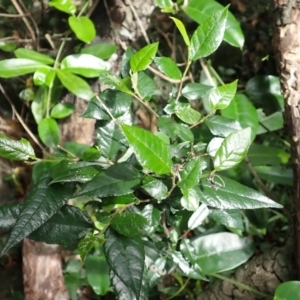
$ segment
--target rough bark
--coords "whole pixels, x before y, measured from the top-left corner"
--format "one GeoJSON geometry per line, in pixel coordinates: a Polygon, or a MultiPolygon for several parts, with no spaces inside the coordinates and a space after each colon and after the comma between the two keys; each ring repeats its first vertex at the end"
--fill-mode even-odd
{"type": "Polygon", "coordinates": [[[300,112],[300,105],[299,107],[300,96],[299,92],[300,86],[300,0],[275,0],[275,4],[277,15],[273,41],[278,70],[279,70],[282,90],[285,101],[285,120],[290,137],[292,158],[292,163],[294,175],[294,193],[293,197],[294,205],[294,221],[295,243],[295,250],[294,255],[297,278],[300,279],[300,112]]]}
{"type": "MultiPolygon", "coordinates": [[[[285,281],[294,279],[294,268],[291,256],[294,246],[292,239],[290,239],[288,243],[283,247],[275,247],[261,255],[255,256],[235,273],[234,275],[229,278],[246,285],[258,291],[266,294],[273,295],[275,290],[279,284],[285,281]]],[[[243,299],[251,300],[266,299],[238,287],[226,281],[217,281],[216,283],[210,286],[200,294],[197,300],[245,300],[243,299]]]]}

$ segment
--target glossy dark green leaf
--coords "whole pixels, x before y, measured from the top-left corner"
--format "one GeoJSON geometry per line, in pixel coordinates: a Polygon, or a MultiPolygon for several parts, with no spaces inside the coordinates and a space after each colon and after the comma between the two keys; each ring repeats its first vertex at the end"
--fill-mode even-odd
{"type": "Polygon", "coordinates": [[[88,232],[84,238],[79,242],[78,247],[78,251],[83,262],[84,261],[85,261],[87,255],[95,246],[95,245],[99,243],[101,245],[103,244],[104,240],[103,238],[97,238],[92,232],[88,232]]]}
{"type": "Polygon", "coordinates": [[[196,254],[197,258],[196,262],[201,268],[204,274],[210,274],[215,273],[222,272],[233,269],[245,262],[253,255],[254,249],[252,242],[249,238],[241,238],[237,235],[232,233],[224,232],[219,233],[211,234],[195,238],[191,243],[194,247],[196,254]]]}
{"type": "Polygon", "coordinates": [[[107,59],[113,55],[116,51],[118,47],[116,45],[108,43],[95,43],[97,44],[90,45],[81,49],[80,52],[80,53],[85,54],[89,54],[104,60],[107,59]]]}
{"type": "Polygon", "coordinates": [[[48,87],[44,86],[40,86],[37,90],[35,94],[35,96],[31,104],[31,110],[35,120],[37,124],[43,119],[46,113],[47,106],[48,92],[48,87]]]}
{"type": "Polygon", "coordinates": [[[147,273],[146,279],[148,283],[150,288],[154,286],[165,276],[166,272],[165,268],[166,264],[166,258],[164,257],[159,257],[159,258],[152,262],[151,260],[151,263],[148,268],[147,273]]]}
{"type": "Polygon", "coordinates": [[[228,10],[228,6],[219,11],[214,13],[202,22],[201,24],[192,35],[190,49],[189,54],[189,58],[193,61],[203,57],[206,57],[214,52],[218,48],[221,43],[223,39],[226,24],[227,20],[228,10]]]}
{"type": "Polygon", "coordinates": [[[280,148],[270,146],[266,146],[262,144],[252,144],[249,149],[247,156],[253,166],[265,165],[269,165],[276,166],[282,164],[287,164],[290,158],[290,153],[280,148]]]}
{"type": "Polygon", "coordinates": [[[109,121],[111,122],[106,122],[101,126],[99,126],[96,130],[96,141],[102,155],[107,158],[111,160],[114,160],[117,156],[119,154],[122,152],[126,151],[126,150],[128,146],[126,138],[125,138],[123,133],[119,128],[114,121],[109,121]]]}
{"type": "Polygon", "coordinates": [[[78,97],[88,101],[94,96],[94,94],[91,88],[87,82],[78,76],[68,71],[64,70],[57,69],[56,71],[59,79],[65,88],[78,97]]]}
{"type": "Polygon", "coordinates": [[[252,78],[247,82],[246,87],[246,91],[247,95],[261,106],[271,111],[278,110],[283,111],[284,101],[281,92],[280,82],[278,77],[270,75],[259,75],[252,78]]]}
{"type": "MultiPolygon", "coordinates": [[[[231,209],[232,210],[220,209],[210,209],[209,212],[209,217],[213,219],[215,221],[220,224],[222,224],[228,227],[237,229],[238,230],[244,230],[244,226],[241,214],[239,210],[231,209]]],[[[257,210],[252,210],[255,211],[257,210]]]]}
{"type": "Polygon", "coordinates": [[[39,122],[38,126],[38,130],[39,136],[42,141],[46,146],[51,147],[56,147],[59,142],[60,136],[60,131],[59,127],[57,123],[54,119],[50,118],[44,118],[39,122]]]}
{"type": "Polygon", "coordinates": [[[255,166],[254,169],[257,173],[260,178],[269,182],[273,182],[273,183],[286,185],[291,186],[293,186],[293,170],[289,168],[287,169],[283,167],[277,166],[255,166]]]}
{"type": "Polygon", "coordinates": [[[11,230],[15,224],[23,208],[23,205],[17,204],[10,205],[6,204],[7,205],[1,205],[0,208],[0,228],[6,230],[11,230]]]}
{"type": "Polygon", "coordinates": [[[183,208],[190,211],[194,211],[199,207],[199,203],[201,200],[200,196],[201,198],[200,190],[198,186],[195,186],[195,187],[181,190],[183,195],[180,201],[183,208]]]}
{"type": "Polygon", "coordinates": [[[228,178],[221,176],[223,183],[217,177],[213,180],[218,184],[212,184],[206,180],[202,180],[202,184],[200,190],[200,198],[202,202],[211,207],[214,207],[220,209],[253,209],[267,207],[282,208],[282,205],[278,204],[267,197],[256,191],[239,183],[228,178]]]}
{"type": "Polygon", "coordinates": [[[219,171],[231,168],[235,166],[241,162],[246,155],[250,145],[251,141],[251,128],[249,127],[244,129],[234,132],[228,135],[223,141],[220,147],[217,151],[214,160],[214,166],[215,170],[219,171]]]}
{"type": "Polygon", "coordinates": [[[172,164],[170,153],[168,146],[159,138],[150,132],[140,128],[123,124],[121,126],[124,133],[130,145],[133,149],[139,163],[145,168],[155,173],[160,174],[165,174],[171,172],[172,164]]]}
{"type": "Polygon", "coordinates": [[[54,7],[59,10],[72,15],[76,13],[76,7],[72,1],[70,0],[52,0],[49,2],[49,6],[52,7],[54,7]]]}
{"type": "Polygon", "coordinates": [[[271,115],[260,118],[260,123],[257,132],[257,134],[262,134],[267,132],[270,131],[270,132],[278,130],[283,128],[284,124],[284,121],[283,116],[281,112],[276,112],[272,114],[271,115]]]}
{"type": "MultiPolygon", "coordinates": [[[[116,119],[121,122],[128,123],[126,124],[131,124],[131,119],[132,119],[130,110],[131,110],[132,101],[132,97],[129,95],[120,91],[108,89],[98,95],[101,100],[109,110],[111,114],[116,119]]],[[[111,118],[101,104],[95,97],[89,103],[87,109],[82,115],[82,117],[95,119],[98,120],[111,120],[111,118]]]]}
{"type": "Polygon", "coordinates": [[[151,179],[143,181],[143,185],[140,187],[144,190],[152,197],[160,201],[164,199],[168,196],[168,189],[166,185],[160,180],[156,179],[152,177],[151,179]]]}
{"type": "Polygon", "coordinates": [[[125,212],[120,214],[119,214],[114,217],[111,222],[111,227],[115,230],[120,234],[129,237],[133,237],[137,235],[141,235],[145,233],[145,229],[147,225],[147,219],[141,215],[133,212],[125,212]]]}
{"type": "Polygon", "coordinates": [[[134,169],[127,163],[120,163],[112,166],[97,175],[89,182],[83,186],[82,190],[77,193],[76,196],[92,196],[103,197],[125,195],[131,193],[135,187],[139,184],[140,180],[140,175],[138,171],[134,169]]]}
{"type": "Polygon", "coordinates": [[[216,138],[211,139],[211,140],[208,145],[206,150],[208,154],[212,157],[214,157],[221,146],[224,140],[224,138],[214,137],[216,138]]]}
{"type": "Polygon", "coordinates": [[[69,116],[73,113],[75,109],[75,105],[73,103],[63,102],[61,103],[59,103],[54,106],[51,111],[51,117],[57,119],[64,118],[69,116]]]}
{"type": "Polygon", "coordinates": [[[184,168],[180,173],[180,180],[178,184],[177,184],[179,188],[186,189],[192,188],[195,186],[199,183],[201,173],[200,162],[200,158],[198,157],[185,164],[184,168]]]}
{"type": "Polygon", "coordinates": [[[258,118],[257,113],[255,108],[248,98],[245,95],[241,94],[237,94],[231,102],[229,106],[222,110],[221,111],[221,115],[225,117],[230,118],[239,122],[243,128],[251,127],[251,137],[252,141],[253,141],[256,135],[258,127],[258,118]]]}
{"type": "MultiPolygon", "coordinates": [[[[221,10],[224,7],[220,3],[210,0],[200,0],[202,1],[195,0],[191,0],[188,4],[184,9],[185,13],[195,21],[201,25],[205,19],[206,20],[211,14],[221,10]]],[[[242,48],[244,44],[245,39],[241,28],[239,24],[233,14],[229,11],[224,35],[224,40],[235,47],[242,48]]]]}
{"type": "Polygon", "coordinates": [[[191,125],[197,123],[201,118],[201,114],[190,106],[179,106],[175,108],[175,112],[176,116],[182,120],[184,122],[191,125]]]}
{"type": "Polygon", "coordinates": [[[210,212],[206,204],[201,204],[194,212],[191,216],[188,221],[188,227],[191,231],[201,225],[203,221],[207,218],[210,212]]]}
{"type": "Polygon", "coordinates": [[[105,295],[110,289],[110,285],[109,268],[107,263],[104,257],[103,256],[95,255],[89,255],[85,261],[85,266],[87,281],[88,283],[92,288],[96,295],[105,295]]]}
{"type": "Polygon", "coordinates": [[[0,134],[0,156],[10,160],[21,160],[36,159],[35,155],[34,150],[28,140],[21,138],[20,141],[13,140],[6,136],[2,134],[0,134]]]}
{"type": "Polygon", "coordinates": [[[28,59],[33,61],[40,62],[38,63],[49,65],[54,64],[55,60],[51,57],[48,55],[43,54],[39,52],[30,49],[24,48],[19,48],[14,51],[15,56],[18,58],[28,59]]]}
{"type": "Polygon", "coordinates": [[[150,234],[154,232],[160,224],[161,220],[161,211],[159,211],[155,206],[154,208],[153,204],[147,204],[143,209],[141,213],[141,214],[146,220],[146,227],[145,225],[144,229],[147,234],[150,234]]]}
{"type": "Polygon", "coordinates": [[[154,61],[160,71],[170,78],[175,79],[181,79],[182,75],[182,74],[176,63],[170,58],[168,57],[156,57],[155,56],[154,61]]]}
{"type": "Polygon", "coordinates": [[[208,127],[212,133],[212,134],[216,136],[225,137],[234,132],[241,130],[242,128],[239,122],[235,120],[231,119],[219,115],[215,115],[211,117],[207,119],[206,119],[205,123],[208,127]]]}
{"type": "Polygon", "coordinates": [[[121,74],[123,78],[124,78],[130,75],[130,61],[134,53],[131,47],[128,47],[125,51],[122,57],[121,68],[121,74]]]}
{"type": "Polygon", "coordinates": [[[283,283],[282,283],[277,287],[275,291],[274,300],[285,300],[296,299],[300,298],[300,281],[288,281],[283,283]]]}
{"type": "Polygon", "coordinates": [[[188,126],[182,123],[183,124],[178,124],[177,128],[177,132],[176,133],[179,138],[180,139],[184,142],[188,142],[193,143],[194,141],[194,135],[190,128],[188,126]]]}
{"type": "Polygon", "coordinates": [[[71,153],[75,156],[81,159],[83,159],[83,155],[86,150],[89,149],[89,146],[85,144],[78,143],[73,141],[70,141],[63,144],[64,149],[71,153]]]}
{"type": "Polygon", "coordinates": [[[139,298],[142,287],[142,283],[144,268],[144,261],[145,257],[144,246],[142,241],[140,237],[126,237],[119,234],[109,227],[106,231],[106,241],[104,245],[104,253],[108,263],[111,269],[118,278],[125,285],[127,289],[135,295],[138,300],[139,298]]]}
{"type": "Polygon", "coordinates": [[[106,62],[99,58],[93,55],[89,54],[73,54],[65,57],[61,62],[60,66],[62,70],[66,70],[73,73],[80,75],[84,77],[91,78],[97,77],[101,74],[100,73],[109,69],[110,65],[106,62]]]}
{"type": "Polygon", "coordinates": [[[149,75],[144,72],[143,72],[134,73],[137,75],[137,82],[135,90],[138,95],[144,100],[149,101],[155,92],[156,91],[156,87],[155,82],[149,75]]]}
{"type": "Polygon", "coordinates": [[[52,184],[58,182],[74,182],[74,181],[82,183],[88,182],[98,174],[100,170],[98,169],[96,164],[83,162],[71,162],[66,160],[62,160],[59,164],[52,168],[51,173],[51,177],[54,179],[49,183],[52,184]]]}
{"type": "Polygon", "coordinates": [[[171,257],[173,261],[182,271],[188,277],[191,270],[189,262],[184,258],[181,252],[176,251],[172,251],[171,253],[171,257]]]}
{"type": "Polygon", "coordinates": [[[10,59],[5,59],[0,61],[0,78],[8,78],[20,76],[35,72],[38,68],[45,66],[45,64],[32,60],[20,58],[14,58],[10,59]]]}
{"type": "Polygon", "coordinates": [[[26,237],[42,225],[61,209],[60,208],[73,196],[73,185],[65,184],[63,185],[57,184],[49,186],[50,177],[47,173],[42,176],[38,182],[34,184],[32,189],[28,195],[26,201],[8,240],[7,241],[1,253],[1,255],[5,254],[9,249],[26,237]]]}
{"type": "Polygon", "coordinates": [[[211,86],[199,83],[188,83],[182,90],[182,95],[188,99],[193,100],[198,100],[207,94],[213,87],[211,86]]]}
{"type": "Polygon", "coordinates": [[[66,247],[72,247],[77,246],[80,237],[81,237],[89,231],[93,229],[93,225],[90,219],[78,208],[74,206],[64,205],[60,210],[37,229],[30,234],[29,238],[40,242],[44,242],[48,244],[58,244],[62,245],[66,247]]]}
{"type": "Polygon", "coordinates": [[[83,160],[86,161],[94,161],[98,160],[101,156],[101,154],[100,150],[96,147],[90,147],[84,151],[83,156],[83,160]]]}
{"type": "Polygon", "coordinates": [[[70,27],[75,34],[78,39],[86,43],[89,43],[95,38],[96,34],[96,30],[94,24],[91,19],[85,16],[76,17],[72,16],[68,17],[68,22],[70,27]]]}
{"type": "Polygon", "coordinates": [[[159,131],[164,133],[172,139],[174,139],[176,136],[177,128],[177,124],[170,118],[172,117],[164,116],[160,116],[157,121],[157,124],[159,128],[159,131]]]}
{"type": "Polygon", "coordinates": [[[133,72],[137,72],[145,70],[149,65],[152,61],[157,51],[158,47],[158,43],[155,43],[147,45],[134,54],[130,60],[130,65],[131,69],[133,72]]]}

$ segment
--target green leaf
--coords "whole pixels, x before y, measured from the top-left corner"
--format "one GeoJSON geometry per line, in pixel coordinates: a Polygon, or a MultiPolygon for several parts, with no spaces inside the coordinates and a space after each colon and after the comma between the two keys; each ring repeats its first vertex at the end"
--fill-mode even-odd
{"type": "Polygon", "coordinates": [[[186,29],[183,23],[179,19],[172,17],[170,17],[174,22],[177,28],[181,34],[181,36],[182,36],[185,43],[188,47],[190,46],[190,42],[189,37],[186,31],[186,29]]]}
{"type": "Polygon", "coordinates": [[[284,100],[281,91],[280,81],[278,77],[270,75],[259,75],[252,78],[247,82],[246,87],[246,91],[247,95],[262,107],[267,110],[272,111],[276,110],[283,111],[284,109],[284,100]]]}
{"type": "MultiPolygon", "coordinates": [[[[200,0],[202,1],[195,0],[191,0],[186,7],[183,8],[184,12],[191,18],[198,23],[202,24],[211,14],[221,10],[223,7],[220,3],[210,0],[200,0]]],[[[240,48],[242,48],[244,44],[245,39],[241,28],[239,24],[234,16],[231,12],[228,12],[228,16],[226,24],[224,36],[224,40],[233,46],[240,48]]]]}
{"type": "Polygon", "coordinates": [[[88,232],[84,238],[79,242],[78,247],[78,251],[80,255],[82,261],[85,261],[87,255],[94,247],[96,243],[99,243],[101,245],[103,244],[104,240],[100,238],[97,238],[92,232],[88,232]]]}
{"type": "Polygon", "coordinates": [[[203,221],[207,218],[210,212],[206,205],[205,204],[201,204],[194,212],[191,216],[188,221],[188,227],[191,231],[201,225],[203,221]]]}
{"type": "Polygon", "coordinates": [[[225,8],[213,14],[204,21],[202,23],[196,30],[193,34],[191,40],[189,58],[193,61],[203,57],[206,57],[214,52],[218,48],[221,43],[223,39],[226,23],[227,22],[228,6],[225,7],[225,8]]]}
{"type": "Polygon", "coordinates": [[[175,112],[176,116],[184,122],[191,125],[197,123],[201,118],[201,114],[197,111],[189,106],[178,106],[176,107],[175,108],[175,112]]]}
{"type": "Polygon", "coordinates": [[[156,57],[155,56],[154,61],[160,71],[170,78],[175,79],[181,79],[182,75],[182,74],[176,63],[170,58],[168,57],[156,57]]]}
{"type": "Polygon", "coordinates": [[[59,79],[65,88],[78,97],[88,101],[94,96],[94,94],[91,88],[87,82],[81,78],[68,71],[64,70],[57,69],[56,72],[59,79]]]}
{"type": "Polygon", "coordinates": [[[215,156],[214,162],[214,166],[215,170],[219,171],[228,169],[233,167],[240,163],[246,155],[251,142],[251,128],[249,127],[232,133],[227,136],[222,143],[215,156]]]}
{"type": "Polygon", "coordinates": [[[145,231],[144,232],[146,225],[147,227],[147,219],[142,216],[142,215],[132,212],[127,212],[116,215],[112,220],[111,223],[111,227],[115,230],[120,234],[129,237],[133,237],[137,235],[142,235],[145,231]]]}
{"type": "Polygon", "coordinates": [[[140,237],[127,237],[120,235],[109,227],[106,231],[106,241],[104,245],[104,253],[108,263],[110,267],[118,279],[125,285],[127,289],[135,295],[137,299],[139,299],[142,287],[142,283],[144,267],[144,261],[145,257],[144,246],[142,241],[140,237]]]}
{"type": "Polygon", "coordinates": [[[267,197],[256,191],[226,177],[222,176],[221,178],[224,183],[220,183],[220,186],[215,184],[213,185],[209,182],[205,180],[202,181],[202,185],[200,191],[199,190],[201,202],[211,207],[222,209],[253,209],[267,207],[282,208],[283,206],[273,201],[267,197]]]}
{"type": "Polygon", "coordinates": [[[199,83],[188,83],[182,90],[182,95],[185,97],[190,100],[197,100],[201,98],[207,94],[213,87],[211,86],[199,83]]]}
{"type": "Polygon", "coordinates": [[[0,134],[0,156],[10,160],[28,160],[29,158],[33,159],[37,159],[35,155],[34,150],[31,145],[27,140],[23,138],[22,137],[20,141],[15,141],[4,135],[0,134]]]}
{"type": "Polygon", "coordinates": [[[13,58],[11,59],[5,59],[0,61],[0,78],[8,78],[20,76],[35,72],[38,68],[45,66],[45,65],[39,62],[32,60],[20,58],[13,58]]]}
{"type": "Polygon", "coordinates": [[[197,157],[191,161],[186,164],[185,165],[183,171],[180,172],[180,178],[181,178],[177,186],[183,189],[187,189],[192,188],[198,184],[200,179],[201,172],[200,163],[200,157],[197,157]]]}
{"type": "Polygon", "coordinates": [[[128,146],[126,138],[125,138],[123,133],[119,128],[114,121],[109,121],[111,122],[106,122],[100,126],[96,129],[96,137],[97,145],[99,148],[103,156],[111,160],[112,160],[116,159],[117,155],[126,150],[128,146]]]}
{"type": "Polygon", "coordinates": [[[38,130],[39,136],[42,141],[46,146],[51,147],[56,147],[59,142],[60,136],[60,131],[59,127],[57,123],[54,119],[50,118],[44,118],[39,122],[38,126],[38,130]]]}
{"type": "Polygon", "coordinates": [[[133,149],[139,163],[145,168],[155,173],[160,174],[166,174],[171,172],[172,166],[172,162],[169,149],[167,145],[158,137],[146,130],[133,126],[122,124],[121,126],[124,133],[130,145],[133,149]]]}
{"type": "Polygon", "coordinates": [[[54,106],[51,111],[51,117],[54,118],[59,119],[64,118],[69,116],[73,113],[75,109],[75,105],[73,103],[63,102],[61,103],[59,103],[54,106]]]}
{"type": "Polygon", "coordinates": [[[143,71],[144,70],[149,66],[153,59],[157,51],[158,47],[158,42],[156,43],[150,44],[144,47],[134,54],[130,60],[130,66],[132,71],[135,72],[143,71]]]}
{"type": "MultiPolygon", "coordinates": [[[[134,88],[135,91],[140,97],[141,98],[147,101],[149,101],[153,95],[155,93],[156,89],[155,81],[148,75],[144,72],[140,72],[138,73],[134,73],[137,77],[137,83],[136,88],[134,88]]],[[[135,76],[132,76],[132,80],[133,78],[135,76]]]]}
{"type": "Polygon", "coordinates": [[[288,281],[283,283],[282,283],[277,287],[275,291],[274,300],[285,300],[296,299],[300,298],[300,281],[288,281]]]}
{"type": "Polygon", "coordinates": [[[152,197],[157,200],[160,201],[164,199],[168,196],[168,189],[166,185],[160,180],[151,177],[152,178],[146,181],[145,179],[141,188],[143,189],[152,197]]]}
{"type": "Polygon", "coordinates": [[[54,7],[59,10],[72,15],[76,13],[76,7],[71,0],[52,0],[49,2],[49,6],[52,7],[54,7]]]}
{"type": "Polygon", "coordinates": [[[20,99],[22,99],[24,101],[32,101],[34,98],[35,94],[32,88],[26,88],[22,90],[19,94],[20,99]]]}
{"type": "Polygon", "coordinates": [[[77,182],[84,183],[88,182],[94,178],[99,172],[99,168],[98,164],[92,163],[82,162],[78,162],[74,163],[67,160],[63,160],[51,169],[51,177],[54,179],[48,184],[52,184],[58,182],[72,182],[76,181],[77,182]]]}
{"type": "Polygon", "coordinates": [[[282,164],[287,164],[290,158],[290,153],[283,150],[283,149],[275,147],[267,146],[260,144],[252,144],[250,147],[247,155],[250,161],[253,166],[262,165],[272,165],[274,166],[282,164]]]}
{"type": "Polygon", "coordinates": [[[204,274],[210,274],[215,273],[222,272],[233,269],[245,262],[253,255],[254,249],[252,242],[249,238],[241,238],[237,235],[232,233],[222,232],[198,237],[190,242],[194,247],[196,254],[197,258],[196,262],[201,268],[204,274]]]}
{"type": "Polygon", "coordinates": [[[234,82],[220,86],[212,90],[210,96],[209,94],[209,99],[211,108],[215,110],[220,109],[220,110],[226,108],[230,103],[234,97],[236,93],[237,87],[237,80],[234,81],[234,82]],[[214,91],[216,91],[218,95],[215,97],[211,95],[212,93],[213,95],[214,91]]]}
{"type": "Polygon", "coordinates": [[[37,229],[30,234],[29,238],[40,242],[44,242],[48,244],[57,244],[61,245],[65,247],[72,247],[77,246],[80,237],[81,237],[89,231],[93,229],[93,225],[91,221],[79,208],[68,205],[64,205],[60,210],[37,229]]]}
{"type": "Polygon", "coordinates": [[[51,57],[48,55],[43,54],[33,50],[24,48],[19,48],[15,50],[14,53],[17,58],[27,59],[38,62],[42,64],[50,65],[54,64],[55,60],[51,57]]]}
{"type": "Polygon", "coordinates": [[[237,94],[231,102],[229,106],[222,110],[221,111],[221,115],[225,117],[230,118],[239,122],[243,128],[251,127],[251,140],[253,141],[256,135],[258,127],[258,118],[256,110],[252,103],[249,100],[245,95],[241,94],[237,94]]]}
{"type": "Polygon", "coordinates": [[[36,92],[32,103],[31,104],[31,110],[35,120],[37,124],[43,119],[46,113],[47,106],[48,92],[48,88],[45,86],[40,86],[36,92]]]}
{"type": "Polygon", "coordinates": [[[17,47],[17,44],[16,43],[8,42],[2,40],[1,42],[0,40],[0,50],[4,51],[5,52],[10,52],[14,51],[17,47]]]}
{"type": "Polygon", "coordinates": [[[98,160],[101,156],[101,153],[98,148],[93,146],[94,147],[90,147],[84,151],[83,156],[83,160],[86,161],[94,161],[98,160]]]}
{"type": "Polygon", "coordinates": [[[0,206],[0,228],[4,230],[11,230],[14,226],[23,208],[23,205],[19,204],[13,204],[7,205],[9,204],[5,204],[0,206]]]}
{"type": "Polygon", "coordinates": [[[283,116],[281,112],[276,112],[268,116],[261,117],[259,120],[260,123],[257,132],[257,134],[262,134],[267,132],[270,131],[270,132],[278,130],[283,128],[284,124],[284,121],[283,116]]]}
{"type": "MultiPolygon", "coordinates": [[[[242,218],[241,214],[239,210],[231,209],[232,210],[218,209],[210,209],[209,212],[209,217],[213,219],[215,221],[220,224],[222,224],[228,227],[237,229],[238,230],[244,230],[244,227],[242,218]]],[[[255,211],[257,210],[252,210],[255,211]]]]}
{"type": "Polygon", "coordinates": [[[187,189],[182,189],[181,191],[183,195],[180,201],[183,208],[190,211],[195,211],[199,206],[199,202],[201,201],[200,196],[200,190],[198,186],[195,186],[195,187],[187,189]]]}
{"type": "Polygon", "coordinates": [[[116,51],[118,48],[116,45],[108,43],[95,43],[97,44],[90,45],[81,49],[80,52],[80,53],[85,54],[89,54],[99,58],[105,60],[112,56],[116,51]]]}
{"type": "Polygon", "coordinates": [[[143,209],[141,213],[141,214],[146,220],[146,226],[144,227],[145,233],[146,231],[148,235],[154,232],[160,226],[161,216],[160,217],[161,212],[151,204],[147,204],[143,209]]]}
{"type": "Polygon", "coordinates": [[[208,154],[212,157],[214,157],[221,146],[224,140],[224,138],[214,137],[216,138],[211,139],[211,140],[208,145],[206,150],[208,154]]]}
{"type": "Polygon", "coordinates": [[[97,175],[89,182],[83,186],[82,190],[77,193],[76,196],[95,196],[100,197],[117,196],[124,195],[128,194],[132,192],[134,187],[138,185],[140,181],[140,175],[138,171],[134,169],[127,163],[120,163],[112,166],[97,175]]]}
{"type": "Polygon", "coordinates": [[[107,263],[104,257],[103,256],[93,255],[89,255],[85,261],[85,267],[87,280],[88,284],[92,287],[93,291],[98,295],[104,295],[109,292],[110,288],[109,268],[107,263]]]}
{"type": "Polygon", "coordinates": [[[43,86],[43,85],[48,87],[52,86],[55,79],[56,74],[54,69],[50,68],[47,66],[44,66],[40,67],[34,72],[33,77],[33,81],[34,85],[39,86],[43,86]]]}
{"type": "Polygon", "coordinates": [[[208,127],[213,135],[223,137],[225,137],[234,132],[241,130],[242,128],[239,122],[235,120],[231,119],[219,115],[215,115],[211,117],[207,119],[206,119],[205,123],[208,127]]]}
{"type": "Polygon", "coordinates": [[[101,59],[94,56],[95,55],[87,54],[73,54],[65,57],[61,62],[60,66],[62,70],[66,70],[73,73],[80,75],[84,77],[91,78],[97,77],[101,74],[100,73],[109,69],[109,64],[101,59]]]}
{"type": "Polygon", "coordinates": [[[260,178],[269,182],[273,182],[273,183],[286,185],[291,186],[293,186],[293,170],[291,169],[287,169],[283,167],[279,166],[255,166],[254,169],[257,173],[260,178]]]}
{"type": "Polygon", "coordinates": [[[4,255],[8,250],[42,225],[54,215],[58,212],[61,207],[73,196],[73,185],[66,184],[62,185],[58,184],[49,186],[50,177],[48,173],[47,173],[42,176],[38,182],[34,184],[32,189],[27,197],[26,201],[14,227],[13,228],[11,234],[6,243],[0,255],[4,255]]]}
{"type": "Polygon", "coordinates": [[[131,47],[127,47],[127,48],[124,53],[122,57],[121,68],[121,74],[123,78],[130,76],[130,61],[134,53],[131,47]]]}
{"type": "Polygon", "coordinates": [[[89,18],[84,16],[78,17],[71,16],[68,18],[68,22],[70,27],[75,34],[78,39],[86,43],[90,43],[96,36],[96,30],[93,22],[89,18]]]}

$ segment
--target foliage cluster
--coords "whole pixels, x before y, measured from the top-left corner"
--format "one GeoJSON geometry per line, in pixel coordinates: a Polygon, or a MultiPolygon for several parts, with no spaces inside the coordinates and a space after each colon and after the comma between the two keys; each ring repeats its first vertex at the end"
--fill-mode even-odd
{"type": "MultiPolygon", "coordinates": [[[[280,141],[271,146],[269,141],[256,143],[256,137],[282,128],[283,99],[280,94],[278,78],[272,76],[256,77],[248,81],[245,92],[237,92],[238,80],[225,84],[205,58],[214,53],[223,41],[241,49],[245,40],[240,26],[228,9],[217,2],[192,0],[185,6],[166,0],[157,0],[157,4],[164,12],[176,14],[181,8],[185,14],[200,24],[190,37],[182,21],[172,18],[187,48],[186,64],[182,69],[171,58],[158,55],[159,43],[151,43],[136,52],[129,47],[123,54],[120,77],[112,73],[106,60],[117,50],[113,44],[96,44],[85,47],[80,52],[61,58],[64,42],[55,58],[24,48],[14,49],[15,58],[0,60],[0,78],[10,78],[33,73],[34,88],[28,86],[20,92],[20,98],[31,103],[31,109],[38,127],[39,138],[49,150],[44,149],[44,157],[38,158],[28,140],[15,141],[4,135],[0,135],[0,155],[11,160],[21,160],[33,165],[33,187],[24,204],[1,206],[0,211],[0,227],[11,231],[10,236],[2,250],[2,256],[24,238],[72,247],[77,245],[88,275],[87,279],[98,295],[104,295],[113,289],[119,299],[146,299],[160,292],[175,297],[191,293],[188,283],[192,278],[195,282],[193,294],[201,293],[200,281],[208,281],[218,273],[230,271],[247,261],[253,254],[256,245],[246,234],[262,235],[276,220],[269,220],[269,214],[283,216],[276,209],[283,208],[280,204],[263,195],[255,189],[242,184],[242,175],[248,163],[254,173],[274,187],[274,183],[290,184],[292,175],[289,169],[281,169],[289,161],[289,153],[279,147],[280,141]],[[73,114],[74,106],[68,103],[56,103],[62,86],[89,103],[82,117],[95,119],[96,140],[93,146],[72,142],[58,147],[60,136],[57,120],[73,114]],[[157,118],[157,131],[150,132],[133,124],[133,102],[143,106],[157,118]],[[171,93],[162,108],[156,101],[158,92],[151,70],[151,65],[156,67],[173,85],[171,93]],[[198,82],[185,83],[190,67],[199,61],[209,69],[201,72],[198,82]],[[111,87],[96,96],[85,78],[96,78],[111,87]],[[163,277],[171,275],[180,285],[157,290],[157,284],[163,277]],[[269,97],[276,105],[272,112],[262,98],[269,97]],[[68,204],[70,200],[80,204],[73,206],[68,204]],[[253,101],[260,105],[257,110],[253,101]]],[[[93,22],[83,14],[86,6],[77,14],[77,8],[71,1],[51,0],[50,6],[69,14],[68,24],[78,39],[89,44],[96,34],[93,22]]],[[[68,265],[66,279],[70,286],[79,280],[80,264],[73,261],[68,265]]],[[[286,299],[284,295],[295,283],[280,287],[274,299],[286,299]]],[[[76,292],[70,288],[71,299],[76,299],[76,292]]]]}

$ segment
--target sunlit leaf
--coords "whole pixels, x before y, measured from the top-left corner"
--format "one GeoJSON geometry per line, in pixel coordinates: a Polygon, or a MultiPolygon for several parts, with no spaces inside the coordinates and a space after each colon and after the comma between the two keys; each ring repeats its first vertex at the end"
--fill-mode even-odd
{"type": "Polygon", "coordinates": [[[68,18],[68,22],[70,27],[75,34],[78,39],[86,43],[89,43],[95,38],[96,34],[96,30],[93,22],[88,17],[84,16],[77,17],[71,16],[68,18]]]}

